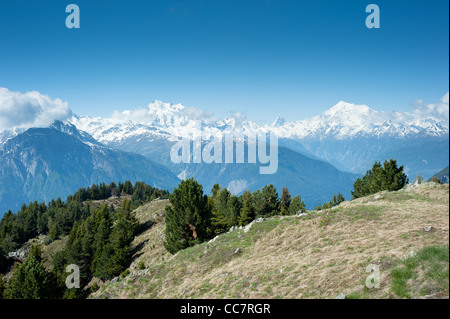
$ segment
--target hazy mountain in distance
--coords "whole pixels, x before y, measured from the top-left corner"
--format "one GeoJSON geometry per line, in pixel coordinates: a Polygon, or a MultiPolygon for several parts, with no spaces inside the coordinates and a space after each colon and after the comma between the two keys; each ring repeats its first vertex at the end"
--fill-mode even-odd
{"type": "Polygon", "coordinates": [[[438,179],[444,183],[449,183],[449,166],[447,166],[439,172],[433,175],[428,181],[432,181],[434,177],[435,178],[438,179]]]}
{"type": "Polygon", "coordinates": [[[57,122],[50,128],[8,131],[0,132],[0,200],[2,207],[17,208],[25,200],[48,199],[58,196],[64,196],[77,189],[95,183],[123,180],[142,180],[153,186],[169,189],[177,185],[178,178],[194,177],[203,184],[207,193],[216,182],[237,194],[246,189],[254,190],[268,184],[274,184],[280,192],[282,187],[287,186],[293,195],[300,194],[311,208],[319,202],[328,201],[334,193],[341,192],[348,198],[356,174],[363,174],[370,168],[375,160],[382,161],[393,157],[402,165],[413,180],[418,173],[427,179],[448,164],[449,127],[447,118],[436,115],[425,116],[418,113],[376,111],[364,105],[357,105],[341,101],[327,111],[310,119],[287,122],[280,114],[272,125],[260,125],[251,121],[243,121],[236,118],[218,119],[211,114],[195,108],[156,101],[144,108],[116,113],[110,118],[74,116],[66,123],[57,122]],[[275,175],[259,175],[259,165],[249,164],[174,164],[170,159],[170,149],[179,139],[201,133],[217,137],[238,131],[251,135],[272,130],[279,138],[279,169],[275,175]]]}
{"type": "Polygon", "coordinates": [[[152,186],[172,191],[180,181],[173,173],[163,166],[153,162],[143,156],[113,149],[99,143],[88,134],[80,131],[75,126],[57,121],[49,128],[31,128],[8,139],[0,149],[0,215],[9,210],[16,211],[24,202],[35,201],[47,201],[61,197],[64,201],[66,196],[80,188],[103,182],[108,183],[128,180],[135,181],[143,181],[152,186]]]}
{"type": "MultiPolygon", "coordinates": [[[[446,165],[450,159],[447,151],[449,144],[449,118],[438,114],[423,115],[419,113],[376,111],[365,105],[357,105],[341,101],[323,113],[310,119],[286,122],[280,114],[272,125],[259,125],[251,121],[240,121],[235,118],[220,119],[200,110],[154,100],[146,108],[118,113],[111,118],[93,118],[86,116],[75,116],[69,121],[79,128],[89,133],[97,140],[105,144],[124,150],[136,152],[163,163],[167,163],[168,155],[167,149],[178,139],[201,131],[216,136],[239,130],[249,134],[271,131],[275,132],[279,138],[279,144],[306,156],[327,161],[342,171],[364,174],[371,167],[374,161],[383,161],[390,158],[395,158],[405,166],[405,170],[413,179],[419,171],[426,179],[446,165]]],[[[443,105],[448,107],[447,94],[442,100],[443,105]]]]}

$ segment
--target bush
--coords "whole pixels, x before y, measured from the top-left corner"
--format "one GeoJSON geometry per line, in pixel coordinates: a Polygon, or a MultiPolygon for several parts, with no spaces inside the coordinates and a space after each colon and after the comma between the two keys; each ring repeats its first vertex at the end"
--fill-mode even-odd
{"type": "Polygon", "coordinates": [[[128,269],[124,270],[120,275],[120,277],[124,278],[125,277],[129,275],[130,275],[130,270],[128,269]]]}
{"type": "Polygon", "coordinates": [[[91,287],[90,289],[91,293],[98,291],[100,287],[99,286],[97,282],[95,282],[91,287]]]}

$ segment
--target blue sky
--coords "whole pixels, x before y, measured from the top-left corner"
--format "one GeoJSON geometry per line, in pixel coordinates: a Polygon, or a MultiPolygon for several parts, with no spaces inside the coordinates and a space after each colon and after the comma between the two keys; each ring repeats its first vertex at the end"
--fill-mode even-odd
{"type": "Polygon", "coordinates": [[[448,0],[420,1],[349,0],[343,1],[224,0],[158,1],[72,0],[68,1],[0,0],[0,87],[22,92],[34,90],[68,102],[74,113],[108,117],[113,111],[143,107],[155,99],[197,107],[223,117],[235,112],[244,112],[250,120],[271,122],[279,113],[289,120],[306,118],[319,114],[341,100],[368,105],[378,110],[412,110],[412,102],[418,98],[428,103],[437,102],[449,89],[449,4],[448,0]],[[371,3],[379,4],[381,14],[381,29],[367,29],[365,7],[371,3]],[[67,29],[65,7],[71,3],[79,5],[81,13],[81,29],[67,29]]]}

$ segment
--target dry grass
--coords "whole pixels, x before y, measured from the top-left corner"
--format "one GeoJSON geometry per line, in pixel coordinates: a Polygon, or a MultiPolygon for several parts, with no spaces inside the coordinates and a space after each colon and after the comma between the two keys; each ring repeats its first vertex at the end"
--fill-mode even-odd
{"type": "Polygon", "coordinates": [[[127,194],[123,193],[118,197],[112,196],[110,198],[102,200],[93,200],[90,202],[92,210],[93,209],[100,209],[105,203],[108,207],[112,206],[117,210],[121,208],[124,199],[130,200],[132,196],[127,194]]]}
{"type": "MultiPolygon", "coordinates": [[[[172,255],[168,254],[163,247],[164,229],[163,210],[168,201],[155,201],[140,208],[138,216],[142,224],[151,220],[156,223],[137,237],[134,243],[135,250],[132,269],[143,261],[149,272],[145,275],[135,273],[114,284],[104,283],[99,291],[90,297],[97,298],[321,298],[334,298],[340,293],[350,294],[358,292],[360,296],[370,298],[398,298],[392,290],[392,269],[411,254],[429,246],[448,245],[449,237],[449,185],[436,185],[427,183],[414,188],[390,193],[385,192],[378,194],[383,197],[376,200],[374,195],[348,202],[322,212],[311,212],[308,217],[296,217],[274,218],[254,225],[248,233],[238,230],[222,235],[214,243],[204,243],[172,255]],[[370,264],[379,265],[381,273],[381,285],[379,289],[367,289],[364,285],[367,276],[366,267],[370,264]],[[425,226],[432,226],[433,230],[429,232],[424,231],[425,226]]],[[[422,280],[420,285],[433,284],[422,280]]]]}
{"type": "Polygon", "coordinates": [[[53,266],[53,256],[58,252],[63,250],[64,249],[67,242],[69,236],[64,236],[63,238],[56,240],[52,242],[48,245],[44,245],[42,246],[43,250],[43,257],[45,261],[44,265],[51,270],[53,266]]]}

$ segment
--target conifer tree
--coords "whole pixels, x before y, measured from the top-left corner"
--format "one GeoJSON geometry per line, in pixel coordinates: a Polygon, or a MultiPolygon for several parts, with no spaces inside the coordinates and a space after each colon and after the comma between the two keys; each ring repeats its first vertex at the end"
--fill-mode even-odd
{"type": "Polygon", "coordinates": [[[305,204],[298,195],[293,198],[289,208],[290,214],[290,215],[294,215],[305,210],[305,204]]]}
{"type": "Polygon", "coordinates": [[[211,205],[212,215],[211,222],[213,230],[216,235],[227,231],[231,226],[230,220],[228,214],[229,213],[228,208],[230,196],[230,192],[225,188],[219,188],[213,188],[212,192],[213,194],[211,202],[212,206],[211,205]]]}
{"type": "Polygon", "coordinates": [[[227,220],[228,218],[229,227],[238,225],[238,220],[242,206],[242,202],[241,201],[237,196],[233,195],[231,195],[228,201],[227,206],[227,220]]]}
{"type": "Polygon", "coordinates": [[[289,192],[287,188],[285,187],[284,186],[282,190],[281,203],[281,215],[288,215],[289,213],[289,209],[291,202],[291,197],[289,192]]]}
{"type": "Polygon", "coordinates": [[[58,240],[62,233],[60,229],[59,224],[55,222],[51,227],[49,233],[49,238],[53,239],[51,240],[58,240]]]}
{"type": "Polygon", "coordinates": [[[253,199],[251,194],[249,191],[245,191],[243,195],[243,207],[242,207],[238,221],[240,226],[244,226],[248,224],[255,219],[256,213],[256,211],[253,203],[253,199]]]}
{"type": "Polygon", "coordinates": [[[133,193],[133,186],[131,182],[132,181],[127,180],[126,182],[125,180],[125,183],[123,187],[123,192],[127,194],[132,195],[133,193]]]}
{"type": "Polygon", "coordinates": [[[211,223],[215,234],[219,234],[227,231],[233,226],[238,225],[238,218],[240,213],[241,207],[241,203],[238,197],[234,195],[229,191],[225,188],[221,188],[217,185],[213,186],[212,194],[213,194],[210,200],[212,215],[211,223]]]}
{"type": "Polygon", "coordinates": [[[397,164],[396,160],[390,159],[389,162],[385,161],[383,165],[383,179],[382,190],[394,191],[399,190],[405,186],[409,181],[407,175],[403,172],[404,168],[403,165],[397,168],[397,164]]]}
{"type": "Polygon", "coordinates": [[[262,192],[263,204],[262,211],[259,213],[263,216],[269,216],[278,215],[280,212],[280,201],[278,198],[278,194],[275,188],[272,184],[263,187],[262,192]]]}
{"type": "Polygon", "coordinates": [[[173,254],[180,250],[196,244],[208,239],[210,235],[208,230],[210,226],[211,218],[211,213],[207,196],[203,194],[203,189],[201,185],[192,178],[182,181],[169,197],[171,206],[166,206],[166,231],[165,229],[166,239],[165,246],[168,251],[173,254]]]}
{"type": "Polygon", "coordinates": [[[135,233],[138,227],[137,221],[132,213],[128,212],[121,212],[113,228],[113,230],[110,236],[109,242],[113,251],[110,259],[109,266],[109,271],[110,277],[117,276],[124,270],[127,259],[130,253],[131,248],[131,244],[134,238],[135,233]]]}
{"type": "Polygon", "coordinates": [[[345,199],[341,193],[339,192],[336,199],[336,204],[334,205],[339,205],[341,203],[345,201],[345,199]]]}
{"type": "Polygon", "coordinates": [[[18,266],[6,288],[5,297],[9,299],[41,299],[54,297],[54,289],[56,285],[56,282],[51,274],[45,269],[41,255],[43,250],[38,246],[33,246],[29,254],[22,265],[18,266]]]}
{"type": "Polygon", "coordinates": [[[404,170],[403,166],[397,167],[396,160],[391,159],[388,161],[386,160],[382,166],[380,162],[375,162],[371,170],[368,170],[364,176],[356,180],[353,186],[354,190],[351,192],[354,199],[365,196],[385,190],[392,191],[398,190],[405,186],[409,182],[407,175],[402,171],[404,170]]]}
{"type": "Polygon", "coordinates": [[[256,216],[261,216],[264,208],[265,202],[262,192],[258,189],[252,193],[252,197],[255,209],[256,216]]]}
{"type": "Polygon", "coordinates": [[[111,233],[111,229],[112,225],[109,218],[103,218],[100,222],[94,237],[94,242],[93,244],[95,251],[94,257],[91,266],[91,270],[96,276],[100,277],[96,271],[101,267],[102,262],[106,261],[100,261],[100,257],[101,257],[104,249],[108,242],[111,233]]]}

